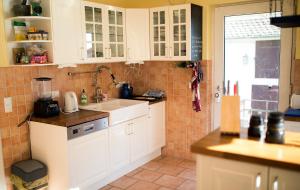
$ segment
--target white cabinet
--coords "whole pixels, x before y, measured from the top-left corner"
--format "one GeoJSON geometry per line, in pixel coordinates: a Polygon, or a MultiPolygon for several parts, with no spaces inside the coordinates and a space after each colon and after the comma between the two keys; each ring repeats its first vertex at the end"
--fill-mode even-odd
{"type": "Polygon", "coordinates": [[[227,189],[234,190],[300,190],[300,172],[293,171],[275,168],[262,165],[254,164],[245,162],[237,161],[214,157],[202,155],[197,155],[197,190],[229,190],[227,189]]]}
{"type": "Polygon", "coordinates": [[[202,59],[202,7],[192,4],[184,4],[182,5],[178,5],[165,7],[155,8],[150,9],[150,34],[151,56],[151,60],[187,60],[196,61],[202,59]]]}
{"type": "Polygon", "coordinates": [[[150,60],[150,44],[149,39],[150,35],[149,24],[149,9],[126,9],[126,24],[127,58],[127,62],[130,63],[138,63],[142,61],[149,60],[150,60]]]}
{"type": "Polygon", "coordinates": [[[71,187],[74,188],[86,189],[91,184],[98,182],[102,179],[107,176],[109,170],[108,165],[109,161],[108,140],[108,128],[82,137],[73,139],[68,142],[69,149],[70,181],[71,187]]]}
{"type": "Polygon", "coordinates": [[[148,128],[147,121],[147,117],[142,117],[135,119],[130,122],[130,126],[132,131],[131,148],[131,161],[134,161],[139,159],[143,157],[149,153],[148,128]]]}
{"type": "Polygon", "coordinates": [[[287,170],[280,169],[271,167],[270,169],[269,176],[269,190],[299,190],[300,188],[300,172],[291,171],[287,170]]]}
{"type": "Polygon", "coordinates": [[[153,104],[152,103],[149,107],[149,113],[148,122],[149,128],[148,126],[149,134],[149,144],[150,152],[152,152],[164,146],[165,146],[165,101],[153,104]]]}
{"type": "Polygon", "coordinates": [[[81,0],[68,0],[70,1],[52,0],[53,30],[53,35],[54,49],[54,63],[61,65],[69,65],[83,62],[83,54],[82,31],[82,25],[80,21],[82,20],[81,15],[81,0]]]}
{"type": "Polygon", "coordinates": [[[197,177],[198,175],[197,184],[197,190],[244,190],[267,190],[268,171],[268,167],[259,165],[246,163],[237,161],[235,161],[200,155],[202,156],[197,156],[197,177]]]}
{"type": "Polygon", "coordinates": [[[111,170],[113,171],[123,167],[130,163],[130,141],[129,122],[124,122],[117,125],[109,127],[109,134],[110,154],[110,162],[111,170]]]}
{"type": "Polygon", "coordinates": [[[125,9],[89,2],[84,1],[82,4],[82,12],[83,18],[82,25],[84,36],[83,34],[84,46],[84,56],[85,62],[108,62],[125,61],[126,57],[125,56],[126,43],[125,32],[125,9]]]}
{"type": "Polygon", "coordinates": [[[120,123],[116,125],[109,128],[110,138],[109,143],[110,141],[110,160],[111,170],[114,171],[122,168],[126,166],[131,162],[133,162],[142,157],[148,154],[148,148],[147,131],[148,133],[147,126],[147,117],[143,116],[126,122],[120,123]]]}

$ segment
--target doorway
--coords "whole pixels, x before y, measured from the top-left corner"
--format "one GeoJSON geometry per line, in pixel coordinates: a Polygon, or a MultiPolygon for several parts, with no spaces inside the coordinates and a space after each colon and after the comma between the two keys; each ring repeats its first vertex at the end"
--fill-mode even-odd
{"type": "MultiPolygon", "coordinates": [[[[239,88],[241,119],[241,127],[247,127],[249,122],[250,116],[254,113],[262,113],[266,119],[269,112],[278,110],[283,111],[288,107],[290,86],[290,72],[292,48],[292,34],[291,29],[283,29],[270,25],[269,18],[273,13],[269,13],[269,3],[268,2],[257,3],[219,7],[215,9],[215,46],[213,65],[214,63],[213,76],[213,93],[215,96],[213,103],[213,129],[217,129],[220,125],[220,112],[221,102],[220,98],[223,94],[223,87],[229,79],[230,83],[231,95],[233,95],[233,84],[238,82],[239,88]]],[[[283,12],[292,11],[292,7],[288,3],[283,12]]]]}

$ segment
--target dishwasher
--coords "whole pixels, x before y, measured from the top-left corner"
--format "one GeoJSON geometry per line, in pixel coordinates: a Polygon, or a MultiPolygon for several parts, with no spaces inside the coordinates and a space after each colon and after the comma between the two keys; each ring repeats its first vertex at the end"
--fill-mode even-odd
{"type": "Polygon", "coordinates": [[[100,181],[107,175],[108,171],[108,161],[109,156],[108,149],[108,118],[104,118],[96,120],[69,127],[67,131],[68,141],[68,146],[70,178],[70,184],[71,188],[90,189],[92,185],[100,181]]]}

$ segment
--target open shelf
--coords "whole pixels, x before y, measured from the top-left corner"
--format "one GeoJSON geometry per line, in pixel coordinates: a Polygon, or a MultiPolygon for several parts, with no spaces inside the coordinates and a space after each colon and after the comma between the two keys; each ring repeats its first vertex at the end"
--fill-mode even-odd
{"type": "Polygon", "coordinates": [[[17,43],[15,44],[22,43],[52,43],[52,40],[24,40],[20,41],[8,41],[8,43],[17,43]]]}
{"type": "Polygon", "coordinates": [[[5,19],[8,21],[12,21],[19,20],[26,21],[41,20],[49,20],[50,22],[51,18],[52,17],[37,16],[18,16],[16,17],[12,17],[5,19]]]}

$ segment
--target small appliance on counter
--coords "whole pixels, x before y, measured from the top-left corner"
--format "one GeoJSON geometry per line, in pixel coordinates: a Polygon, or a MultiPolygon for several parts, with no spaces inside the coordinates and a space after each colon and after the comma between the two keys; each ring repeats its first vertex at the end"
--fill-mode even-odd
{"type": "Polygon", "coordinates": [[[155,102],[159,101],[165,98],[165,92],[162,90],[148,90],[147,92],[142,95],[134,95],[131,99],[144,101],[155,102]]]}
{"type": "Polygon", "coordinates": [[[120,97],[123,99],[131,99],[133,95],[133,87],[129,85],[131,84],[128,83],[124,83],[121,88],[120,93],[120,97]]]}
{"type": "Polygon", "coordinates": [[[268,118],[267,129],[265,141],[269,143],[283,144],[285,141],[285,135],[284,118],[284,114],[280,112],[271,112],[270,114],[269,112],[268,118]]]}
{"type": "Polygon", "coordinates": [[[52,97],[52,79],[47,77],[41,77],[39,78],[35,78],[32,85],[33,85],[35,96],[36,101],[34,103],[34,115],[37,117],[48,117],[55,116],[59,115],[60,111],[59,107],[58,102],[53,100],[52,97]]]}
{"type": "Polygon", "coordinates": [[[78,104],[77,96],[76,96],[75,92],[69,91],[70,92],[66,92],[64,96],[65,107],[64,108],[64,112],[69,113],[71,113],[79,111],[78,104]]]}

